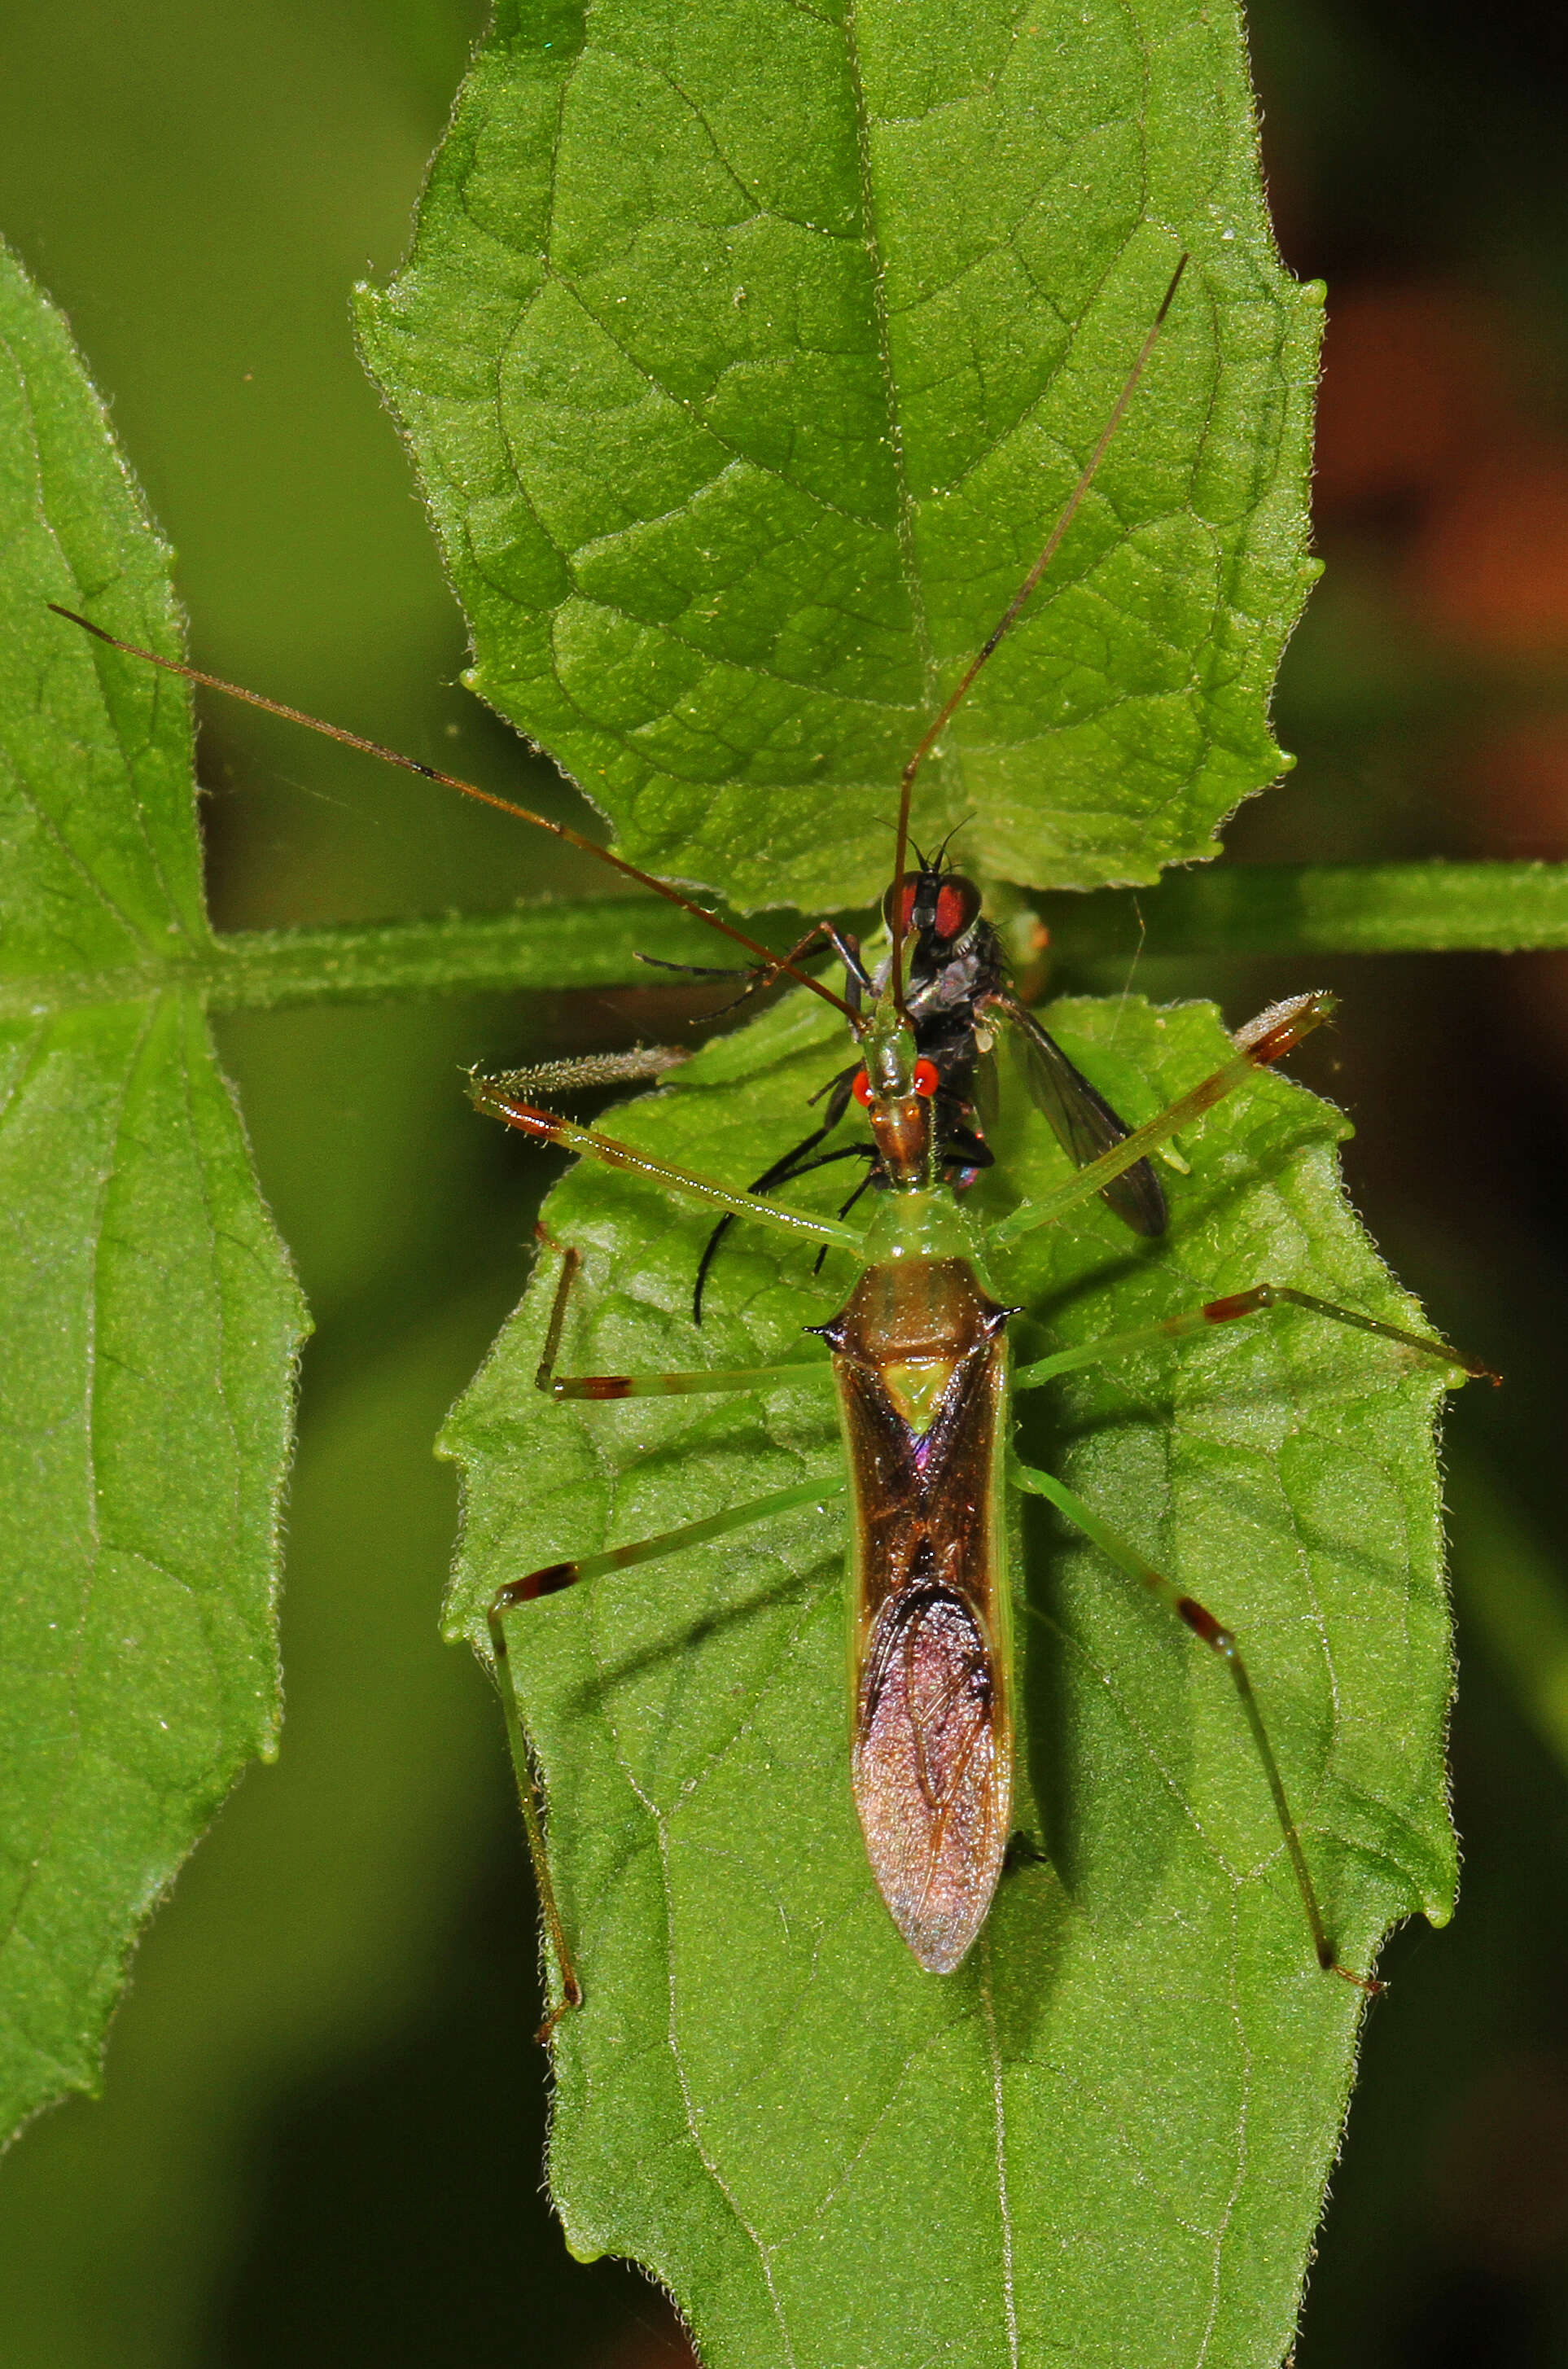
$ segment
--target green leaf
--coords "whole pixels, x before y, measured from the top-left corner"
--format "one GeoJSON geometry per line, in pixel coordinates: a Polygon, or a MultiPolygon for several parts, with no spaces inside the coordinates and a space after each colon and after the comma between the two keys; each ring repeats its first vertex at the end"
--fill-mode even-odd
{"type": "Polygon", "coordinates": [[[132,1938],[249,1756],[273,1751],[279,1710],[271,1616],[292,1354],[303,1322],[298,1298],[258,1194],[238,1119],[215,1060],[191,977],[212,951],[202,905],[188,702],[167,679],[127,665],[47,612],[48,600],[90,607],[112,629],[161,650],[178,646],[166,566],[63,323],[0,249],[0,969],[8,992],[0,1028],[0,1304],[6,1308],[0,1436],[0,2134],[66,2089],[90,2088],[132,1938]],[[110,973],[118,1000],[94,1001],[93,981],[110,973]]]}
{"type": "MultiPolygon", "coordinates": [[[[922,1974],[898,1939],[868,1872],[849,1791],[841,1507],[824,1505],[544,1600],[510,1617],[512,1665],[548,1794],[552,1867],[587,1997],[556,2029],[552,2184],[575,2251],[631,2253],[674,2290],[709,2369],[1029,2362],[1258,2364],[1282,2357],[1348,2090],[1360,1996],[1317,1968],[1262,1773],[1222,1667],[1082,1539],[1028,1509],[1017,1626],[1027,1734],[1020,1817],[1043,1855],[1011,1871],[972,1957],[951,1977],[922,1974]]],[[[1441,1756],[1450,1672],[1431,1427],[1445,1372],[1402,1350],[1300,1313],[1280,1313],[1079,1376],[1023,1400],[1024,1447],[1239,1633],[1343,1959],[1367,1968],[1389,1924],[1414,1909],[1446,1919],[1455,1876],[1441,1756]]],[[[450,1620],[478,1642],[493,1590],[532,1568],[649,1535],[841,1468],[828,1391],[795,1384],[755,1397],[552,1405],[532,1385],[557,1265],[550,1255],[447,1433],[466,1476],[466,1539],[450,1620]]],[[[1139,1244],[1101,1207],[1025,1242],[992,1284],[1027,1311],[1013,1328],[1022,1353],[1147,1323],[1266,1278],[1418,1326],[1337,1190],[1338,1114],[1287,1081],[1262,1076],[1184,1138],[1165,1242],[1139,1244]]],[[[752,1365],[807,1353],[800,1331],[842,1303],[853,1267],[840,1253],[814,1282],[809,1254],[742,1226],[720,1255],[703,1331],[691,1326],[691,1285],[710,1216],[585,1163],[555,1192],[546,1223],[586,1257],[561,1370],[618,1372],[752,1365]]],[[[675,1087],[616,1113],[609,1132],[729,1180],[752,1176],[807,1128],[807,1099],[842,1056],[830,1018],[802,997],[699,1056],[675,1087]]],[[[1215,1068],[1228,1048],[1210,1007],[1058,1006],[1051,1024],[1132,1120],[1215,1068]]],[[[999,1207],[1060,1179],[1065,1161],[1009,1077],[995,1170],[975,1190],[999,1207]]],[[[790,1194],[830,1208],[844,1190],[831,1169],[790,1194]]]]}
{"type": "Polygon", "coordinates": [[[475,643],[474,687],[553,754],[614,820],[627,853],[656,870],[710,882],[743,905],[856,906],[881,892],[899,772],[941,698],[1011,599],[1087,460],[1185,248],[1193,259],[1144,383],[1043,589],[921,777],[916,835],[931,840],[972,813],[965,860],[988,876],[1055,887],[1154,880],[1162,864],[1212,853],[1215,824],[1280,769],[1263,705],[1307,584],[1305,478],[1321,296],[1281,273],[1262,201],[1242,32],[1234,7],[1162,0],[1090,10],[1072,0],[871,0],[818,13],[760,0],[503,0],[431,173],[408,270],[360,312],[365,355],[407,430],[475,643]]]}

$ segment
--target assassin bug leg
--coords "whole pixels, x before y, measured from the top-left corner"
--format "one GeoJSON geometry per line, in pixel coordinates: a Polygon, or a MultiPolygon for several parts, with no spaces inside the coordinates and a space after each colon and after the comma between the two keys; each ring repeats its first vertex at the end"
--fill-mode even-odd
{"type": "Polygon", "coordinates": [[[1333,1014],[1333,998],[1322,993],[1307,993],[1268,1009],[1236,1034],[1237,1050],[1232,1059],[1126,1137],[1123,1141],[1079,1171],[1071,1180],[1036,1202],[1024,1204],[987,1229],[990,1246],[1001,1250],[1037,1227],[1051,1222],[1105,1186],[1249,1080],[1255,1070],[1272,1065],[1333,1014]]]}
{"type": "Polygon", "coordinates": [[[581,1254],[575,1246],[557,1244],[542,1224],[535,1227],[536,1239],[545,1247],[556,1250],[563,1260],[551,1309],[543,1352],[535,1372],[535,1387],[544,1392],[552,1392],[555,1368],[571,1293],[581,1266],[581,1254]]]}
{"type": "Polygon", "coordinates": [[[626,1051],[569,1057],[510,1070],[493,1077],[488,1082],[513,1096],[590,1092],[659,1079],[692,1058],[687,1050],[658,1047],[637,1047],[626,1051]]]}
{"type": "MultiPolygon", "coordinates": [[[[1041,552],[1003,613],[925,732],[903,770],[895,846],[894,881],[903,876],[908,851],[913,782],[920,767],[933,749],[978,676],[1021,614],[1049,566],[1090,488],[1150,358],[1186,269],[1188,255],[1182,253],[1148,333],[1086,464],[1041,552]]],[[[904,969],[905,916],[898,909],[893,916],[890,985],[893,1002],[900,1016],[906,1016],[904,969]]]]}
{"type": "Polygon", "coordinates": [[[1361,1974],[1339,1963],[1324,1920],[1278,1766],[1235,1637],[1203,1607],[1100,1519],[1091,1507],[1053,1476],[1013,1459],[1009,1470],[1024,1490],[1049,1501],[1123,1572],[1139,1582],[1221,1660],[1230,1673],[1268,1787],[1304,1909],[1319,1966],[1342,1977],[1371,1997],[1385,1987],[1374,1975],[1361,1974]]]}
{"type": "Polygon", "coordinates": [[[571,1293],[581,1269],[581,1255],[574,1246],[556,1245],[546,1232],[538,1229],[539,1240],[560,1252],[562,1265],[551,1308],[543,1353],[535,1373],[535,1388],[556,1402],[574,1400],[607,1402],[639,1396],[724,1394],[770,1387],[779,1382],[831,1380],[831,1368],[823,1359],[795,1361],[768,1368],[639,1375],[558,1377],[555,1370],[571,1293]]]}
{"type": "MultiPolygon", "coordinates": [[[[679,1528],[589,1556],[543,1567],[504,1585],[493,1598],[486,1613],[495,1675],[501,1700],[521,1808],[544,1922],[558,1970],[560,1994],[535,2036],[546,2043],[565,2013],[582,2005],[584,1995],[567,1941],[551,1876],[536,1780],[513,1680],[505,1623],[521,1607],[610,1572],[628,1570],[701,1545],[809,1505],[820,1505],[845,1491],[848,1477],[841,1473],[778,1491],[679,1528]]],[[[761,1377],[715,1381],[735,1390],[759,1387],[761,1377]]],[[[557,1286],[556,1307],[563,1305],[561,1286],[557,1286]]]]}
{"type": "Polygon", "coordinates": [[[862,1241],[849,1227],[736,1189],[562,1118],[507,1093],[502,1082],[476,1075],[470,1080],[470,1093],[476,1108],[538,1141],[553,1143],[579,1156],[592,1158],[608,1166],[627,1170],[671,1191],[717,1206],[736,1215],[754,1216],[780,1230],[859,1253],[862,1241]]]}
{"type": "Polygon", "coordinates": [[[542,1914],[556,1965],[560,1992],[534,2035],[542,2044],[546,2043],[564,2013],[581,2005],[583,1992],[567,1940],[551,1876],[538,1786],[514,1690],[503,1619],[509,1590],[502,1589],[492,1601],[487,1615],[494,1674],[500,1699],[519,1801],[542,1914]]]}
{"type": "Polygon", "coordinates": [[[783,971],[853,1021],[851,1008],[821,982],[681,892],[570,827],[362,736],[194,668],[120,639],[92,621],[56,602],[48,602],[51,612],[85,630],[99,641],[142,661],[418,775],[521,820],[591,855],[749,951],[772,976],[783,971]]]}
{"type": "Polygon", "coordinates": [[[1296,1289],[1265,1283],[1245,1291],[1218,1299],[1185,1314],[1053,1355],[1017,1369],[1012,1379],[1014,1390],[1033,1389],[1068,1371],[1103,1364],[1226,1323],[1282,1308],[1295,1308],[1391,1342],[1457,1368],[1470,1378],[1498,1383],[1501,1378],[1481,1361],[1468,1357],[1435,1337],[1418,1335],[1296,1289]]]}

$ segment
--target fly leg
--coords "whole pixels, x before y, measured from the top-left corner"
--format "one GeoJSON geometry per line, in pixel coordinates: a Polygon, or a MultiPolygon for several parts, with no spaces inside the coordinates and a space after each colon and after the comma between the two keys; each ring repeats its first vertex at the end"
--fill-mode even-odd
{"type": "Polygon", "coordinates": [[[740,978],[746,981],[733,1000],[704,1017],[711,1020],[735,1010],[753,994],[773,984],[783,974],[798,975],[797,966],[818,949],[819,941],[830,944],[844,964],[846,975],[846,1008],[853,1015],[860,1011],[861,991],[870,990],[873,983],[860,957],[858,941],[826,919],[816,921],[788,953],[769,962],[743,967],[707,966],[678,962],[637,953],[635,958],[646,966],[700,978],[740,978]]]}
{"type": "MultiPolygon", "coordinates": [[[[863,1196],[878,1180],[878,1156],[874,1146],[861,1144],[849,1147],[850,1156],[861,1156],[870,1163],[863,1175],[839,1207],[837,1214],[841,1220],[845,1219],[863,1196]]],[[[813,1266],[813,1274],[820,1276],[826,1256],[826,1249],[818,1253],[813,1266]]]]}
{"type": "Polygon", "coordinates": [[[1339,1963],[1322,1915],[1281,1774],[1236,1638],[1206,1608],[1100,1519],[1092,1508],[1053,1476],[1013,1459],[1010,1468],[1013,1478],[1026,1492],[1047,1499],[1125,1574],[1140,1584],[1219,1658],[1228,1669],[1266,1780],[1308,1921],[1318,1964],[1373,1996],[1383,1988],[1375,1976],[1359,1974],[1339,1963]]]}
{"type": "MultiPolygon", "coordinates": [[[[836,1128],[849,1104],[853,1083],[859,1065],[855,1061],[810,1097],[813,1103],[828,1096],[826,1116],[819,1126],[754,1180],[749,1190],[763,1195],[825,1162],[809,1157],[836,1128]]],[[[829,921],[819,921],[784,960],[792,966],[810,949],[819,936],[831,945],[844,967],[846,1008],[853,1016],[860,1014],[863,994],[874,991],[874,983],[862,959],[858,939],[829,921]]],[[[701,1326],[707,1277],[732,1220],[727,1215],[717,1221],[702,1253],[693,1288],[693,1322],[701,1326]]],[[[856,1155],[852,1150],[826,1155],[826,1160],[856,1155]]],[[[820,1273],[820,1256],[815,1271],[820,1273]]]]}
{"type": "Polygon", "coordinates": [[[1497,1381],[1501,1379],[1481,1361],[1467,1357],[1435,1337],[1419,1335],[1288,1287],[1263,1283],[1153,1325],[1134,1329],[1056,1354],[1018,1369],[1013,1377],[1014,1389],[1033,1389],[1067,1371],[1104,1364],[1230,1322],[1285,1308],[1293,1308],[1381,1338],[1459,1369],[1468,1378],[1497,1381]]]}

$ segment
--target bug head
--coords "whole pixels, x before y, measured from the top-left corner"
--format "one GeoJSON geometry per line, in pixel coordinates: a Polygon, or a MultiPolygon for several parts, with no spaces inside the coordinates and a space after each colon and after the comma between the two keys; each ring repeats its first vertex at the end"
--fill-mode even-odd
{"type": "Polygon", "coordinates": [[[886,1173],[894,1187],[925,1185],[932,1181],[936,1158],[933,1106],[939,1081],[935,1064],[920,1055],[912,1028],[889,1002],[883,1002],[874,1011],[861,1043],[864,1063],[853,1082],[853,1093],[865,1110],[886,1173]]]}

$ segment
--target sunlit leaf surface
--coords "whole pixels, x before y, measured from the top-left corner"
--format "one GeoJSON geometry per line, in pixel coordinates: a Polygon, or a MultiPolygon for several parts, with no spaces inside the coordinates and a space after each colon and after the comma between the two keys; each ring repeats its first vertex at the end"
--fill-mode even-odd
{"type": "Polygon", "coordinates": [[[120,634],[168,649],[177,639],[166,567],[63,325],[0,250],[0,2135],[61,2091],[91,2086],[132,1938],[248,1757],[273,1748],[279,1704],[270,1616],[292,1357],[303,1314],[254,1184],[240,1125],[181,967],[206,955],[187,703],[166,679],[132,668],[47,612],[49,599],[87,607],[120,634]]]}
{"type": "MultiPolygon", "coordinates": [[[[841,1509],[809,1512],[520,1609],[510,1622],[514,1662],[549,1793],[553,1865],[588,1998],[557,2030],[553,2186],[575,2249],[633,2253],[671,2285],[710,2369],[1075,2361],[1149,2368],[1279,2362],[1346,2096],[1360,1994],[1316,1967],[1261,1773],[1221,1667],[1094,1551],[1030,1507],[1018,1594],[1024,1710],[1020,1820],[1030,1837],[968,1962],[949,1978],[921,1974],[898,1940],[869,1876],[850,1800],[841,1509]]],[[[1402,1913],[1448,1914],[1454,1871],[1440,1754],[1449,1677],[1430,1424],[1442,1376],[1401,1349],[1285,1313],[1075,1378],[1024,1401],[1024,1444],[1241,1635],[1344,1959],[1362,1968],[1402,1913]]],[[[797,1384],[759,1398],[552,1406],[532,1386],[556,1262],[546,1253],[533,1288],[449,1427],[466,1476],[467,1530],[452,1621],[477,1640],[492,1590],[535,1566],[661,1530],[837,1467],[828,1393],[797,1384]]],[[[1338,1115],[1298,1087],[1261,1079],[1182,1139],[1191,1174],[1163,1169],[1173,1220],[1163,1243],[1139,1243],[1101,1208],[1031,1241],[994,1277],[1023,1351],[1100,1336],[1268,1278],[1409,1324],[1413,1317],[1337,1193],[1338,1115]]],[[[811,1351],[800,1332],[842,1302],[853,1268],[840,1253],[814,1283],[808,1256],[750,1226],[721,1257],[703,1332],[690,1323],[691,1284],[708,1218],[583,1167],[552,1196],[546,1220],[587,1262],[562,1368],[581,1373],[749,1365],[811,1351]]],[[[840,1058],[830,1017],[798,1000],[704,1053],[672,1090],[615,1113],[611,1131],[731,1180],[751,1177],[807,1128],[806,1099],[840,1058]]],[[[1224,1056],[1211,1011],[1059,1006],[1051,1024],[1129,1119],[1147,1116],[1224,1056]]],[[[1063,1158],[1009,1078],[994,1206],[1062,1174],[1063,1158]]],[[[832,1206],[835,1171],[793,1193],[832,1206]]]]}
{"type": "Polygon", "coordinates": [[[1230,1],[1141,0],[1112,9],[1052,0],[865,0],[811,11],[773,0],[502,0],[431,175],[408,269],[360,315],[368,360],[407,429],[475,645],[475,687],[554,755],[615,820],[628,853],[752,905],[856,906],[882,888],[895,784],[923,722],[1012,596],[1086,461],[1184,249],[1193,260],[1143,387],[1042,594],[929,769],[915,819],[930,838],[972,811],[968,858],[993,876],[1052,887],[1153,880],[1162,864],[1211,853],[1214,825],[1278,770],[1263,702],[1306,587],[1304,481],[1319,317],[1314,298],[1281,275],[1262,205],[1240,24],[1230,1]]]}

